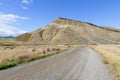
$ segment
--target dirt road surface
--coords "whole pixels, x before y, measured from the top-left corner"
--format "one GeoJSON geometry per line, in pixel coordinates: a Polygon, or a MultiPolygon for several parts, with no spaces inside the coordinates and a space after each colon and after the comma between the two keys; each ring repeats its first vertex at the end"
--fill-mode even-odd
{"type": "Polygon", "coordinates": [[[101,57],[94,51],[91,48],[87,47],[77,47],[79,48],[74,48],[56,55],[40,60],[31,62],[31,63],[23,65],[13,68],[1,71],[0,72],[0,80],[113,80],[109,71],[105,64],[103,64],[101,57]]]}

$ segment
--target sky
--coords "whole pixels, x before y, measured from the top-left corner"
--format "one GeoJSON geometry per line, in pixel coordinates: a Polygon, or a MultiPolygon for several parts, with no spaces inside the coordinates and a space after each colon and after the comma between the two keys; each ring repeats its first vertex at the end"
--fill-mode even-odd
{"type": "Polygon", "coordinates": [[[75,20],[77,20],[85,22],[89,22],[97,25],[104,26],[110,26],[116,28],[120,28],[120,0],[0,0],[0,36],[7,36],[9,35],[16,36],[26,32],[30,32],[37,29],[45,26],[46,25],[47,25],[55,19],[59,17],[67,18],[75,20]]]}

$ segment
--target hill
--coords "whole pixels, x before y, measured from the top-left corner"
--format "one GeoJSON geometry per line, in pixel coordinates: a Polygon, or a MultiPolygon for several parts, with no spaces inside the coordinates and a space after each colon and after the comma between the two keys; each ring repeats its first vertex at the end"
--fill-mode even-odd
{"type": "Polygon", "coordinates": [[[15,38],[12,36],[0,36],[0,38],[15,38]]]}
{"type": "Polygon", "coordinates": [[[15,40],[20,41],[27,42],[25,43],[32,44],[107,44],[120,43],[120,30],[118,29],[110,28],[112,27],[98,26],[96,25],[91,23],[78,21],[64,18],[58,18],[56,19],[52,22],[46,26],[42,28],[36,30],[30,33],[26,33],[17,37],[14,38],[15,40]]]}

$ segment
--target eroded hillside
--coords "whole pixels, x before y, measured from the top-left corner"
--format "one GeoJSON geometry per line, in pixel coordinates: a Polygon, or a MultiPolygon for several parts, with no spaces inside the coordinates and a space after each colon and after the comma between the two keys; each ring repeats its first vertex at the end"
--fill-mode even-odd
{"type": "Polygon", "coordinates": [[[27,33],[19,36],[15,38],[16,40],[25,42],[31,44],[95,44],[99,43],[101,44],[105,44],[120,43],[120,30],[108,27],[101,26],[97,26],[97,25],[85,22],[78,21],[69,19],[62,18],[58,18],[56,19],[52,22],[43,28],[41,28],[30,33],[27,33]]]}

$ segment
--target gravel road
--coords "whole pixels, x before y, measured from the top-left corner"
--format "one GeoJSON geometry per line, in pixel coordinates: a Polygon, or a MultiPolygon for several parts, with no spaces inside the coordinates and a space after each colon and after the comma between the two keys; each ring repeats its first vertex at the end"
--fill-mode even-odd
{"type": "Polygon", "coordinates": [[[101,57],[94,51],[91,48],[87,47],[77,47],[79,48],[74,48],[56,55],[40,60],[36,61],[34,61],[30,63],[13,68],[1,71],[0,72],[0,80],[113,80],[111,75],[108,69],[105,64],[103,64],[101,57]]]}

